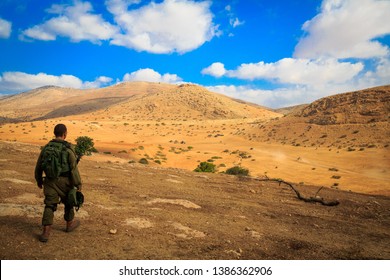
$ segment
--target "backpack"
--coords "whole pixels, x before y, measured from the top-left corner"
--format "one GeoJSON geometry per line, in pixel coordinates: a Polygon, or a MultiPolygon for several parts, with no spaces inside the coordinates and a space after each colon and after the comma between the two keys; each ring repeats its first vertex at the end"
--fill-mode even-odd
{"type": "Polygon", "coordinates": [[[69,172],[70,170],[68,159],[68,154],[67,149],[65,143],[58,142],[54,141],[50,141],[43,149],[42,164],[42,168],[45,174],[48,179],[55,179],[59,177],[62,173],[69,172]]]}

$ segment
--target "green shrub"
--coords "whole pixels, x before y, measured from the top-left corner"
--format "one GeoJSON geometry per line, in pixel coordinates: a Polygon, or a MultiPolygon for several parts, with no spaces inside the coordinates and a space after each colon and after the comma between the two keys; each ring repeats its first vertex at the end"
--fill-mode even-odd
{"type": "Polygon", "coordinates": [[[148,160],[145,158],[141,158],[139,161],[139,163],[144,164],[149,164],[148,160]]]}
{"type": "Polygon", "coordinates": [[[230,168],[225,171],[226,174],[234,175],[238,175],[247,176],[249,174],[249,170],[241,167],[239,166],[235,166],[230,168]]]}
{"type": "Polygon", "coordinates": [[[201,162],[198,166],[194,171],[197,172],[209,172],[213,173],[216,172],[216,165],[213,164],[208,162],[201,162]]]}

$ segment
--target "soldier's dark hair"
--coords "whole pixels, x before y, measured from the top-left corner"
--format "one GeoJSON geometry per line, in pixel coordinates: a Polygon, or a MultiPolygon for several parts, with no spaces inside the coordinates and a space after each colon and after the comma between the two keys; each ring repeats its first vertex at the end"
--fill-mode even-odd
{"type": "Polygon", "coordinates": [[[67,129],[65,125],[63,124],[57,124],[54,129],[54,134],[56,137],[60,137],[64,135],[67,131],[67,129]]]}

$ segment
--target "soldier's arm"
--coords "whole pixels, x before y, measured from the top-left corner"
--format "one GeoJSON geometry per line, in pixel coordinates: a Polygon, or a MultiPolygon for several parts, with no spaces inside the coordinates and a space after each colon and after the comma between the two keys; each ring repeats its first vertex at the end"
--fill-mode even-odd
{"type": "Polygon", "coordinates": [[[43,148],[38,158],[35,169],[35,179],[39,188],[42,188],[43,183],[43,179],[42,172],[43,174],[42,163],[43,150],[44,150],[43,148]]]}
{"type": "Polygon", "coordinates": [[[77,164],[77,160],[75,152],[71,149],[69,149],[69,155],[70,173],[70,179],[73,185],[79,189],[77,190],[81,190],[82,184],[81,178],[79,172],[77,164]]]}

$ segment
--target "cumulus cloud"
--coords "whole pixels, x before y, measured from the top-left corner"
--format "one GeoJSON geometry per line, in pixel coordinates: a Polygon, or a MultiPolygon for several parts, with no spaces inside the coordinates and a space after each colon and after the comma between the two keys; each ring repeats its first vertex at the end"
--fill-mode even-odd
{"type": "Polygon", "coordinates": [[[6,39],[10,37],[11,32],[12,28],[12,23],[8,21],[1,18],[0,19],[0,38],[6,39]]]}
{"type": "MultiPolygon", "coordinates": [[[[254,86],[246,85],[247,86],[222,85],[207,87],[211,91],[221,93],[231,97],[244,100],[273,108],[278,108],[313,102],[318,99],[327,96],[340,93],[354,91],[382,85],[390,83],[390,58],[386,57],[379,60],[374,66],[372,70],[362,71],[350,78],[345,76],[337,82],[333,79],[327,82],[309,83],[294,83],[281,85],[277,88],[269,90],[260,89],[254,86]],[[349,79],[344,80],[345,77],[349,79]]],[[[340,75],[344,74],[341,70],[340,75]]]]}
{"type": "MultiPolygon", "coordinates": [[[[211,86],[207,87],[208,90],[226,95],[233,98],[243,100],[264,106],[272,108],[279,108],[283,107],[296,105],[301,104],[308,102],[307,94],[308,92],[308,88],[304,86],[295,87],[287,88],[281,88],[273,90],[264,90],[249,86],[221,85],[211,86]]],[[[313,92],[311,92],[312,96],[312,101],[322,96],[317,91],[313,96],[313,92]]]]}
{"type": "Polygon", "coordinates": [[[210,2],[207,1],[199,2],[188,0],[166,0],[160,3],[153,2],[137,9],[129,10],[127,7],[135,1],[115,0],[106,0],[107,9],[114,15],[115,22],[121,27],[122,32],[115,34],[110,43],[114,45],[124,46],[135,50],[161,54],[174,52],[183,53],[196,49],[217,35],[217,31],[218,27],[213,24],[213,15],[210,9],[210,2]]]}
{"type": "Polygon", "coordinates": [[[310,84],[315,85],[327,83],[341,83],[349,80],[358,74],[365,66],[361,63],[339,62],[335,59],[330,58],[326,59],[318,59],[314,60],[304,59],[285,58],[273,63],[266,63],[262,62],[256,63],[242,64],[235,70],[226,70],[223,64],[218,62],[202,70],[202,74],[208,74],[216,77],[220,77],[224,75],[231,77],[247,80],[251,80],[262,79],[274,81],[281,83],[306,85],[310,84]]]}
{"type": "Polygon", "coordinates": [[[140,69],[131,73],[124,74],[123,81],[137,81],[156,82],[171,83],[173,84],[182,82],[181,78],[175,74],[171,74],[167,73],[162,75],[154,70],[149,68],[144,68],[146,69],[140,69]]]}
{"type": "Polygon", "coordinates": [[[312,19],[304,23],[302,29],[307,33],[296,46],[294,56],[301,58],[315,58],[321,56],[329,56],[337,58],[368,58],[386,56],[389,52],[389,48],[375,39],[390,33],[390,1],[364,0],[324,0],[321,7],[321,12],[312,19]]]}
{"type": "Polygon", "coordinates": [[[72,75],[65,75],[65,74],[57,76],[44,73],[32,74],[21,72],[4,72],[0,77],[0,93],[6,94],[7,93],[16,93],[33,89],[44,86],[52,85],[55,86],[75,88],[96,88],[109,83],[113,80],[111,78],[103,76],[99,77],[94,81],[87,81],[83,82],[80,78],[72,75]]]}
{"type": "Polygon", "coordinates": [[[82,88],[99,88],[103,86],[109,85],[113,80],[112,78],[104,76],[100,76],[93,81],[88,81],[83,83],[82,88]]]}
{"type": "Polygon", "coordinates": [[[210,67],[204,68],[201,72],[202,74],[209,75],[216,77],[221,77],[226,74],[227,71],[226,70],[223,63],[217,62],[214,63],[209,66],[210,67]]]}
{"type": "MultiPolygon", "coordinates": [[[[105,4],[108,10],[113,16],[115,24],[108,22],[99,14],[95,14],[91,3],[74,0],[73,5],[53,4],[46,12],[55,16],[40,24],[36,25],[21,32],[20,40],[29,40],[34,39],[48,41],[56,40],[58,36],[70,38],[74,43],[85,40],[98,44],[105,40],[114,45],[122,46],[140,51],[161,54],[176,52],[183,53],[196,49],[219,34],[218,27],[213,22],[213,15],[210,9],[211,2],[207,1],[179,0],[165,0],[160,3],[152,2],[139,8],[140,0],[106,0],[105,4]]],[[[231,24],[235,26],[242,24],[237,18],[231,24]]]]}
{"type": "Polygon", "coordinates": [[[93,14],[93,6],[88,2],[74,1],[73,5],[62,5],[54,4],[47,11],[48,13],[58,15],[40,24],[27,29],[22,32],[22,39],[34,39],[47,41],[56,40],[57,36],[66,37],[70,38],[72,41],[77,42],[85,40],[95,43],[99,43],[103,40],[108,40],[114,36],[118,31],[119,28],[105,21],[101,15],[93,14]]]}

